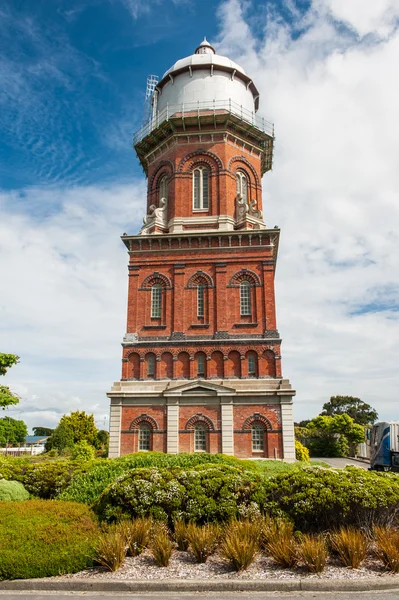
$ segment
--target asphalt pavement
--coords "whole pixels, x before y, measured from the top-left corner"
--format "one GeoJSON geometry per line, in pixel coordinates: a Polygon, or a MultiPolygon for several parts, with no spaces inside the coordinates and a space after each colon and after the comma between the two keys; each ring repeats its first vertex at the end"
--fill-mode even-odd
{"type": "Polygon", "coordinates": [[[312,457],[311,461],[317,461],[324,462],[336,468],[343,468],[348,465],[353,465],[364,469],[368,469],[370,465],[369,462],[348,458],[316,458],[312,457]]]}

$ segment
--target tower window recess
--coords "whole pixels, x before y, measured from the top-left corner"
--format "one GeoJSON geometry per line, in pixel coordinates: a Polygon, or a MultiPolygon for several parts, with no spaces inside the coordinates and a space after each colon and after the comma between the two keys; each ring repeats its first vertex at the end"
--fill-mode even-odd
{"type": "Polygon", "coordinates": [[[251,430],[252,436],[252,451],[258,452],[260,451],[264,451],[264,428],[260,425],[254,425],[251,430]]]}
{"type": "Polygon", "coordinates": [[[194,429],[194,452],[207,452],[207,430],[206,426],[202,424],[197,424],[194,429]]]}
{"type": "Polygon", "coordinates": [[[155,377],[155,356],[153,355],[149,355],[147,361],[147,376],[150,377],[155,377]]]}
{"type": "Polygon", "coordinates": [[[251,307],[251,284],[247,281],[242,281],[240,284],[240,312],[241,316],[247,316],[252,314],[251,307]]]}
{"type": "Polygon", "coordinates": [[[161,318],[162,302],[162,287],[159,283],[152,286],[151,293],[151,318],[161,318]]]}
{"type": "Polygon", "coordinates": [[[151,428],[147,425],[141,425],[139,429],[139,433],[138,448],[139,451],[150,451],[151,449],[151,428]]]}
{"type": "Polygon", "coordinates": [[[209,169],[205,167],[197,167],[193,172],[193,210],[207,210],[209,207],[209,169]]]}
{"type": "Polygon", "coordinates": [[[248,179],[246,175],[242,172],[238,171],[236,175],[236,190],[237,196],[240,195],[246,204],[248,201],[248,179]]]}
{"type": "Polygon", "coordinates": [[[199,283],[197,287],[197,316],[200,317],[204,317],[204,303],[205,291],[205,287],[203,283],[199,283]]]}
{"type": "Polygon", "coordinates": [[[168,185],[167,176],[165,175],[163,176],[162,176],[159,182],[159,201],[163,198],[167,199],[168,197],[168,185]]]}
{"type": "Polygon", "coordinates": [[[203,354],[199,354],[197,357],[197,376],[202,377],[206,376],[205,375],[205,357],[203,354]]]}
{"type": "Polygon", "coordinates": [[[256,358],[254,354],[249,354],[248,357],[248,375],[251,376],[255,376],[257,375],[256,368],[256,358]]]}

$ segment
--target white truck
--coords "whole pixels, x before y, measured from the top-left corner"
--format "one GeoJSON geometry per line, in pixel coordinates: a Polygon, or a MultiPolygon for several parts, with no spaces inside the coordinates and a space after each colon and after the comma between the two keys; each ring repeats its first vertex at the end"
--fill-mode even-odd
{"type": "Polygon", "coordinates": [[[399,421],[392,421],[390,422],[380,422],[373,425],[371,430],[370,445],[370,470],[389,471],[399,471],[399,421]]]}

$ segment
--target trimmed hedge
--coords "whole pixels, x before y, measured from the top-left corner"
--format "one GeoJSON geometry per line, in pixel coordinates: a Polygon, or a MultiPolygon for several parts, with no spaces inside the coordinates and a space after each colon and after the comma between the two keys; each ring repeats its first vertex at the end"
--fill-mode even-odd
{"type": "Polygon", "coordinates": [[[16,481],[0,479],[0,501],[23,501],[29,499],[29,494],[21,483],[16,481]]]}
{"type": "Polygon", "coordinates": [[[183,453],[176,455],[152,452],[137,453],[119,458],[102,460],[93,462],[91,468],[82,473],[76,471],[67,489],[60,494],[60,499],[92,504],[99,498],[103,491],[119,477],[133,469],[150,467],[157,468],[171,468],[176,467],[189,468],[203,464],[224,464],[239,467],[251,471],[257,471],[256,465],[250,461],[246,461],[220,454],[195,454],[183,453]]]}
{"type": "Polygon", "coordinates": [[[265,501],[262,495],[262,476],[234,467],[221,464],[209,464],[187,469],[177,467],[170,469],[150,469],[142,468],[134,469],[122,476],[105,490],[93,507],[100,519],[110,522],[126,518],[152,516],[157,519],[167,520],[171,524],[176,518],[197,523],[224,522],[243,515],[249,517],[254,508],[258,514],[265,501]]]}
{"type": "Polygon", "coordinates": [[[0,502],[0,546],[1,550],[0,571],[0,579],[22,579],[53,576],[77,572],[93,565],[93,558],[99,534],[99,527],[95,517],[88,507],[78,503],[40,500],[29,500],[25,502],[0,502]]]}
{"type": "Polygon", "coordinates": [[[265,482],[266,509],[273,513],[283,511],[294,523],[297,530],[304,531],[325,531],[348,525],[369,529],[374,525],[389,525],[397,522],[399,515],[399,478],[396,474],[371,472],[354,466],[348,466],[344,469],[325,469],[321,467],[304,467],[287,474],[279,475],[265,482]]]}

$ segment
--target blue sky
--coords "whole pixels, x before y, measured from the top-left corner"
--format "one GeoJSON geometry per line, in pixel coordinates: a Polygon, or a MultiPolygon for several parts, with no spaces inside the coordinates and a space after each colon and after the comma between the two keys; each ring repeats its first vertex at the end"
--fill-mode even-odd
{"type": "Polygon", "coordinates": [[[161,76],[176,60],[192,53],[205,34],[219,52],[239,62],[253,78],[261,93],[261,113],[276,126],[276,147],[273,172],[263,177],[266,224],[283,228],[277,276],[278,322],[283,338],[283,369],[297,390],[295,417],[299,419],[316,415],[331,394],[353,394],[373,404],[384,418],[397,418],[399,331],[398,295],[399,249],[399,167],[397,158],[399,87],[397,75],[399,0],[263,0],[147,0],[55,0],[0,0],[0,350],[19,354],[22,362],[3,379],[22,396],[20,405],[8,412],[32,425],[55,426],[62,414],[77,409],[93,412],[99,425],[107,425],[108,403],[105,393],[120,374],[120,343],[125,329],[127,256],[118,236],[125,231],[136,233],[144,213],[146,181],[131,146],[133,132],[141,125],[146,78],[151,73],[161,76]]]}

